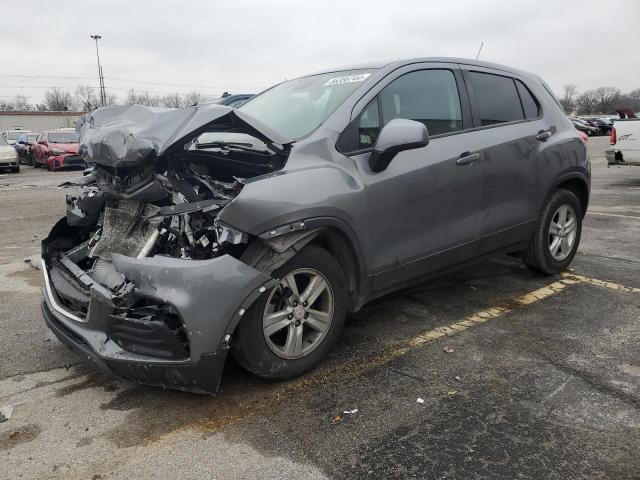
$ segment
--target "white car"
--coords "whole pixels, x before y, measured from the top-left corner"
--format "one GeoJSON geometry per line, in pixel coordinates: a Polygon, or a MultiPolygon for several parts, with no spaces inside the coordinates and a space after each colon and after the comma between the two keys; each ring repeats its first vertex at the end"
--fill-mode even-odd
{"type": "Polygon", "coordinates": [[[615,119],[611,134],[611,149],[605,151],[606,158],[609,165],[625,165],[640,166],[640,118],[628,118],[624,119],[615,119]]]}
{"type": "Polygon", "coordinates": [[[13,146],[11,146],[4,136],[0,136],[0,170],[5,169],[9,169],[15,173],[19,172],[20,168],[17,153],[13,146]]]}
{"type": "Polygon", "coordinates": [[[14,145],[16,143],[17,139],[21,134],[26,133],[31,133],[30,131],[26,130],[16,129],[12,129],[14,130],[7,130],[2,132],[1,136],[6,140],[7,140],[10,145],[14,145]]]}

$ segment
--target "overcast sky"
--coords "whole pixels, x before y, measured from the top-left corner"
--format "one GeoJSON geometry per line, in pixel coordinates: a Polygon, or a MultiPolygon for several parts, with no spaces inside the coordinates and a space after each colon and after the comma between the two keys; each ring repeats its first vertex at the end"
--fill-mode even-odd
{"type": "Polygon", "coordinates": [[[227,90],[233,93],[256,92],[274,83],[325,68],[365,61],[424,56],[450,56],[474,58],[482,41],[486,42],[479,58],[512,66],[539,74],[559,93],[565,83],[576,83],[581,91],[600,86],[616,86],[626,92],[640,87],[640,0],[574,1],[461,0],[329,1],[239,0],[220,2],[210,0],[170,2],[135,0],[82,1],[68,0],[53,2],[33,0],[5,9],[0,34],[0,99],[9,99],[16,94],[27,95],[32,104],[40,101],[47,86],[60,86],[73,90],[79,84],[97,85],[95,45],[88,35],[101,34],[100,49],[107,92],[123,97],[129,88],[156,94],[196,90],[213,97],[227,90]]]}

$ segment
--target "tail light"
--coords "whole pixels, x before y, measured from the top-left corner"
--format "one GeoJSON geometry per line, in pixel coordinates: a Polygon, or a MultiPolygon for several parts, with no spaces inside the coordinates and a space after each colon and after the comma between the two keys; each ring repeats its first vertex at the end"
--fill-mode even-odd
{"type": "Polygon", "coordinates": [[[616,131],[615,127],[612,127],[611,132],[610,141],[610,145],[615,145],[617,141],[617,138],[616,131]]]}

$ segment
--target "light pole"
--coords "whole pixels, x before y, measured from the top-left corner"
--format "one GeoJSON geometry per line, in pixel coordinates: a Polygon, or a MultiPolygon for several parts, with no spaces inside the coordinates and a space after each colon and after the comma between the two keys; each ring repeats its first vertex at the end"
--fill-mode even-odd
{"type": "Polygon", "coordinates": [[[98,47],[98,40],[102,38],[101,35],[94,34],[96,35],[90,35],[90,39],[91,38],[95,40],[96,48],[96,52],[98,64],[99,83],[100,93],[100,104],[105,107],[106,99],[106,95],[103,76],[102,69],[100,62],[99,52],[98,47]]]}

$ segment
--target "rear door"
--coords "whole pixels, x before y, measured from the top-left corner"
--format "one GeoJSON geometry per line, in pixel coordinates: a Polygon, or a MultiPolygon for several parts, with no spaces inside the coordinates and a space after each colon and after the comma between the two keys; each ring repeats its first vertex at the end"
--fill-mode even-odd
{"type": "Polygon", "coordinates": [[[522,241],[529,237],[538,214],[536,166],[540,156],[540,145],[544,138],[537,139],[539,135],[551,135],[543,120],[540,105],[522,79],[503,72],[474,66],[461,67],[469,91],[475,130],[474,134],[481,150],[483,178],[481,202],[480,253],[484,253],[522,241]]]}
{"type": "Polygon", "coordinates": [[[375,91],[376,95],[361,112],[358,129],[360,148],[364,149],[373,147],[381,126],[396,118],[406,118],[424,123],[429,131],[430,141],[426,147],[402,152],[395,157],[386,170],[376,173],[371,171],[368,164],[369,154],[354,156],[363,181],[367,206],[371,258],[370,265],[374,275],[374,288],[379,292],[477,254],[479,234],[479,212],[482,180],[480,164],[476,146],[464,132],[471,127],[468,99],[458,66],[447,64],[425,64],[405,67],[386,79],[375,91]]]}

